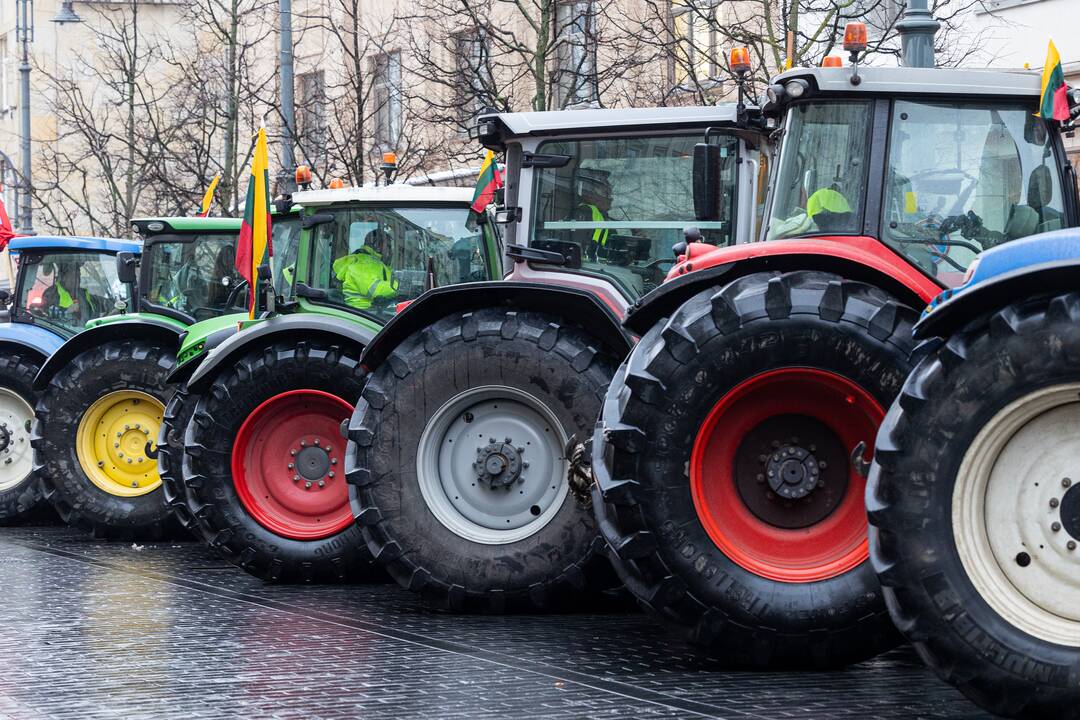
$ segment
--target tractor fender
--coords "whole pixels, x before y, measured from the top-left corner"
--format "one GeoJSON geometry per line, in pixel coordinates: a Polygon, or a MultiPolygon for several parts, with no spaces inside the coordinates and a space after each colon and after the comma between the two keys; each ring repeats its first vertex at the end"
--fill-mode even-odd
{"type": "Polygon", "coordinates": [[[849,279],[868,283],[887,291],[914,308],[922,308],[941,291],[942,287],[884,244],[870,237],[845,237],[790,240],[777,240],[724,247],[718,247],[697,243],[691,244],[662,285],[641,298],[630,308],[623,325],[633,333],[642,335],[700,291],[718,284],[725,284],[748,274],[765,271],[781,271],[814,270],[834,273],[849,279]]]}
{"type": "MultiPolygon", "coordinates": [[[[194,393],[204,392],[216,376],[219,368],[231,366],[255,346],[263,346],[281,339],[295,340],[301,336],[310,337],[335,338],[363,350],[375,336],[375,332],[360,322],[345,321],[333,317],[309,313],[297,313],[272,317],[244,329],[226,338],[205,356],[187,379],[188,391],[194,393]]],[[[174,381],[175,374],[168,379],[174,381]]],[[[176,377],[178,381],[184,378],[176,377]]]]}
{"type": "Polygon", "coordinates": [[[364,352],[361,361],[369,371],[376,369],[400,343],[416,332],[451,314],[491,307],[503,307],[521,311],[533,311],[557,314],[567,318],[586,329],[607,349],[621,359],[632,349],[634,339],[621,328],[620,319],[615,310],[605,304],[594,294],[580,289],[544,283],[517,281],[491,281],[487,282],[458,284],[433,289],[423,294],[391,319],[364,352]]]}
{"type": "Polygon", "coordinates": [[[53,377],[75,357],[90,348],[112,341],[135,339],[143,339],[172,348],[178,348],[182,332],[174,324],[166,321],[143,317],[135,319],[107,323],[83,330],[69,339],[49,357],[35,378],[33,387],[37,392],[45,389],[53,377]]]}
{"type": "Polygon", "coordinates": [[[33,354],[42,363],[65,343],[63,336],[41,327],[32,324],[20,322],[0,324],[0,352],[20,352],[33,354]]]}

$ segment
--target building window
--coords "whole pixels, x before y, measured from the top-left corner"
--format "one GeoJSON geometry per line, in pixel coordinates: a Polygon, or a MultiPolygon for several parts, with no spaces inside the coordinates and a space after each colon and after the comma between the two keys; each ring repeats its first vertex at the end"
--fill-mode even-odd
{"type": "Polygon", "coordinates": [[[494,86],[490,62],[482,31],[472,30],[455,34],[454,43],[456,65],[458,72],[455,105],[459,110],[463,129],[467,129],[477,114],[486,107],[493,104],[494,86]]]}
{"type": "Polygon", "coordinates": [[[322,167],[326,167],[328,133],[326,109],[325,76],[322,70],[297,75],[298,104],[297,123],[297,137],[306,157],[312,162],[322,167]]]}
{"type": "Polygon", "coordinates": [[[557,33],[556,60],[557,64],[555,82],[557,93],[557,102],[561,108],[592,103],[597,100],[596,74],[596,47],[595,26],[591,0],[564,0],[558,4],[556,13],[557,33]]]}
{"type": "Polygon", "coordinates": [[[382,150],[394,150],[401,134],[402,114],[401,62],[400,51],[378,54],[373,59],[373,88],[375,108],[375,143],[382,150]]]}
{"type": "Polygon", "coordinates": [[[721,75],[721,42],[719,8],[719,0],[672,0],[672,32],[674,43],[674,72],[673,83],[676,87],[689,90],[710,87],[717,84],[721,75]]]}

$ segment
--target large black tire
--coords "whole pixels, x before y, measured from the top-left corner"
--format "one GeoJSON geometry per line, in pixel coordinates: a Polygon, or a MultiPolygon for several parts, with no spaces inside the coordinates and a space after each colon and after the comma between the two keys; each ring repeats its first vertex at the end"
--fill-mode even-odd
{"type": "MultiPolygon", "coordinates": [[[[1023,408],[1033,393],[1072,383],[1066,402],[1075,404],[1080,374],[1080,293],[1026,300],[977,319],[920,361],[881,427],[867,491],[872,559],[884,589],[887,605],[898,626],[934,671],[978,704],[995,714],[1026,718],[1080,718],[1080,641],[1067,646],[1036,636],[1006,619],[978,588],[962,558],[959,539],[974,523],[954,527],[955,503],[966,494],[957,490],[969,450],[1010,406],[1023,408]]],[[[1047,433],[1037,438],[1042,445],[1027,445],[1020,455],[1032,458],[1031,472],[1007,475],[1019,487],[1027,486],[1037,503],[1016,502],[1020,519],[1027,515],[1047,530],[1024,548],[1031,553],[1016,573],[1032,570],[1054,552],[1068,563],[1080,550],[1067,551],[1067,542],[1080,543],[1080,489],[1065,491],[1057,457],[1076,468],[1076,443],[1047,433]],[[1039,483],[1051,496],[1061,498],[1060,508],[1036,489],[1039,483]],[[1055,532],[1050,521],[1063,520],[1055,532]],[[1068,511],[1074,522],[1064,521],[1068,511]]],[[[1005,455],[983,446],[972,457],[988,457],[995,468],[1005,455]]],[[[1080,595],[1080,566],[1069,589],[1072,599],[1080,595]]],[[[1078,638],[1074,599],[1072,621],[1074,638],[1078,638]]],[[[1062,598],[1068,595],[1059,588],[1050,590],[1062,598]]]]}
{"type": "Polygon", "coordinates": [[[52,378],[39,397],[32,439],[36,468],[40,474],[45,496],[66,523],[90,532],[96,537],[111,539],[159,539],[172,531],[170,515],[160,486],[142,495],[126,497],[107,492],[93,483],[81,465],[76,448],[79,426],[85,414],[97,400],[114,391],[137,391],[153,397],[164,406],[172,393],[165,381],[175,361],[174,351],[146,341],[130,340],[109,342],[89,349],[76,356],[52,378]]]}
{"type": "Polygon", "coordinates": [[[188,397],[184,404],[195,406],[185,434],[185,450],[182,464],[184,500],[188,516],[195,519],[199,532],[225,559],[264,580],[283,583],[305,582],[310,583],[339,582],[375,579],[379,574],[355,523],[328,537],[308,540],[286,537],[259,523],[245,507],[238,494],[230,463],[238,432],[251,413],[265,401],[295,389],[326,392],[353,405],[363,386],[364,371],[359,363],[360,349],[314,339],[295,342],[276,342],[271,346],[252,349],[233,365],[222,369],[204,394],[188,397]]]}
{"type": "MultiPolygon", "coordinates": [[[[737,667],[829,667],[856,662],[895,646],[900,640],[889,619],[873,569],[865,559],[842,573],[802,582],[775,580],[734,561],[714,542],[696,508],[691,487],[691,451],[711,409],[734,388],[777,369],[805,368],[832,373],[863,388],[883,409],[891,402],[910,368],[912,311],[879,289],[823,272],[756,273],[698,294],[645,335],[622,366],[609,389],[594,439],[594,507],[623,582],[645,606],[689,630],[690,639],[737,667]]],[[[846,499],[855,524],[863,524],[861,496],[846,499]]],[[[832,466],[847,475],[847,454],[841,454],[832,466]]],[[[848,480],[847,492],[862,491],[848,480]]]]}
{"type": "Polygon", "coordinates": [[[201,536],[198,524],[189,511],[184,488],[182,466],[184,450],[184,437],[187,426],[194,412],[194,408],[197,397],[192,397],[187,391],[187,387],[184,383],[175,390],[165,410],[157,440],[157,463],[165,500],[176,521],[187,531],[201,536]]]}
{"type": "MultiPolygon", "coordinates": [[[[37,474],[32,468],[20,479],[5,477],[6,468],[0,464],[0,511],[0,526],[14,524],[26,518],[41,505],[43,494],[37,474]]],[[[31,410],[35,404],[32,383],[40,367],[38,358],[13,351],[5,351],[0,356],[0,389],[20,398],[31,410]]],[[[32,453],[29,428],[24,425],[20,427],[3,428],[0,432],[0,440],[5,446],[0,453],[0,463],[15,465],[12,454],[32,453]]]]}
{"type": "MultiPolygon", "coordinates": [[[[617,582],[602,551],[603,545],[588,505],[587,480],[575,486],[565,474],[557,480],[567,484],[564,498],[552,498],[542,517],[549,518],[543,527],[524,526],[529,535],[485,544],[437,519],[421,490],[417,459],[420,437],[446,402],[466,391],[495,386],[526,392],[547,409],[567,439],[585,440],[592,428],[614,366],[613,359],[595,346],[586,331],[550,314],[484,309],[449,316],[405,339],[370,376],[350,424],[347,471],[354,511],[372,553],[401,585],[419,593],[431,605],[457,612],[515,612],[581,608],[594,591],[610,589],[617,582]]],[[[512,430],[490,432],[500,443],[512,430]]]]}

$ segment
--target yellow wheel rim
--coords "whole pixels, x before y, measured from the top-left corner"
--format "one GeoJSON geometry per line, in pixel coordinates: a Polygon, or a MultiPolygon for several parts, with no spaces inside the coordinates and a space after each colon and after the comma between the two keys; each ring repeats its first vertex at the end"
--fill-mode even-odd
{"type": "Polygon", "coordinates": [[[163,404],[151,395],[139,391],[125,390],[110,393],[96,400],[84,414],[79,424],[76,444],[77,456],[84,473],[98,488],[114,496],[133,497],[144,495],[158,488],[161,483],[155,460],[147,455],[147,443],[154,448],[164,409],[163,404]]]}

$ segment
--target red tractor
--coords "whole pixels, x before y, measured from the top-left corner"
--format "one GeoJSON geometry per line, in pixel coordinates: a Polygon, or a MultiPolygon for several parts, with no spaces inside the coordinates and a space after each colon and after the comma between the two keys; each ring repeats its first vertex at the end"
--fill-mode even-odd
{"type": "MultiPolygon", "coordinates": [[[[1037,232],[1079,224],[1075,176],[1066,159],[1058,125],[1036,117],[1041,84],[1036,73],[906,68],[795,68],[772,83],[762,112],[775,124],[779,149],[765,214],[765,242],[730,248],[690,243],[662,287],[638,302],[623,325],[641,338],[610,384],[593,443],[594,508],[623,582],[645,605],[690,630],[693,638],[731,662],[748,666],[836,666],[870,657],[899,641],[869,559],[864,498],[869,457],[878,427],[913,365],[912,327],[918,311],[943,290],[959,283],[980,251],[1037,232]]],[[[710,156],[697,154],[695,198],[710,196],[710,156]]]]}

